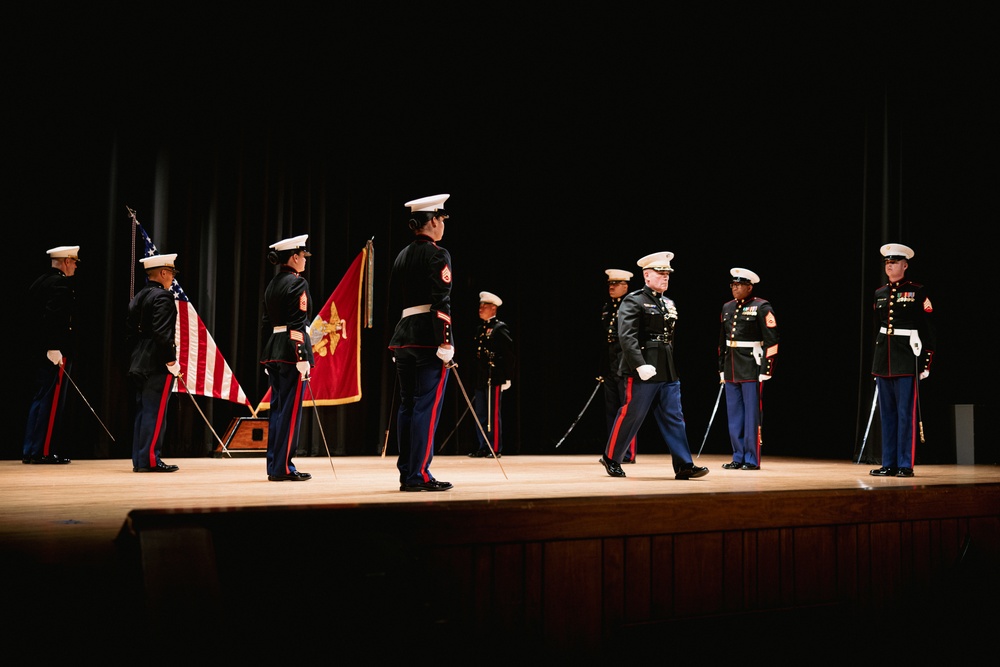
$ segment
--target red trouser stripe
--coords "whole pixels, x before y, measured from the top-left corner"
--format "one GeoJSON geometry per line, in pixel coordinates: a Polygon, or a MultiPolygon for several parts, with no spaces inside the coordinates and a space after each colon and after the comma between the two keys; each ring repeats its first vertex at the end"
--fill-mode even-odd
{"type": "Polygon", "coordinates": [[[620,410],[613,427],[612,433],[607,446],[606,458],[613,458],[615,446],[617,441],[621,423],[627,413],[631,399],[633,382],[633,378],[629,377],[626,383],[626,390],[625,401],[620,410]]]}
{"type": "Polygon", "coordinates": [[[918,397],[919,383],[917,376],[915,374],[914,381],[913,402],[911,406],[911,439],[909,444],[910,448],[910,463],[912,467],[915,462],[916,448],[919,428],[918,411],[919,401],[918,397]]]}
{"type": "Polygon", "coordinates": [[[174,378],[173,374],[168,374],[161,397],[158,411],[156,423],[151,441],[149,452],[149,467],[155,467],[157,462],[156,459],[156,444],[159,440],[159,436],[164,423],[164,415],[169,398],[174,378]]]}
{"type": "Polygon", "coordinates": [[[294,443],[294,435],[296,432],[296,424],[300,411],[300,407],[302,395],[302,378],[300,374],[297,383],[295,395],[293,399],[293,407],[291,412],[288,433],[288,440],[285,446],[285,459],[283,465],[286,476],[290,473],[289,461],[291,457],[294,443]]]}
{"type": "Polygon", "coordinates": [[[430,478],[426,471],[428,467],[430,458],[434,450],[434,437],[439,410],[439,406],[443,397],[447,369],[443,368],[436,388],[435,397],[430,417],[424,458],[421,464],[421,475],[424,482],[429,482],[430,478]]]}
{"type": "Polygon", "coordinates": [[[51,438],[54,428],[54,423],[58,408],[61,389],[63,383],[64,367],[61,363],[58,372],[56,385],[51,402],[47,428],[43,450],[43,456],[50,456],[50,451],[51,438]]]}

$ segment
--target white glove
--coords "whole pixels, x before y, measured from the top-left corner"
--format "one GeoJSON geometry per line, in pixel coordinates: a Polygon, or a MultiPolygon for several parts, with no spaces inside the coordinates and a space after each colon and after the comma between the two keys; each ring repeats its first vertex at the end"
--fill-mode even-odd
{"type": "Polygon", "coordinates": [[[641,380],[645,381],[652,377],[656,374],[656,369],[654,365],[644,364],[646,365],[639,366],[636,370],[641,380]]]}
{"type": "Polygon", "coordinates": [[[174,362],[166,365],[167,370],[174,376],[178,376],[180,373],[180,366],[178,362],[174,362]]]}
{"type": "Polygon", "coordinates": [[[929,377],[929,370],[925,370],[920,373],[919,378],[919,379],[923,380],[929,377]]]}
{"type": "Polygon", "coordinates": [[[46,354],[47,358],[55,365],[59,365],[62,361],[63,357],[60,350],[49,350],[46,354]]]}
{"type": "Polygon", "coordinates": [[[436,356],[444,362],[447,363],[451,361],[454,355],[454,347],[450,347],[446,348],[442,346],[439,346],[436,352],[436,356]]]}
{"type": "Polygon", "coordinates": [[[763,382],[767,380],[771,379],[771,376],[766,374],[760,374],[759,377],[759,382],[763,382]]]}
{"type": "Polygon", "coordinates": [[[724,383],[725,381],[724,372],[721,372],[719,373],[720,383],[724,383]]]}
{"type": "Polygon", "coordinates": [[[300,361],[296,363],[296,368],[299,372],[302,379],[305,379],[309,375],[310,369],[310,365],[308,361],[300,361]]]}
{"type": "Polygon", "coordinates": [[[505,391],[511,387],[511,381],[509,380],[504,382],[501,386],[501,392],[505,391]]]}

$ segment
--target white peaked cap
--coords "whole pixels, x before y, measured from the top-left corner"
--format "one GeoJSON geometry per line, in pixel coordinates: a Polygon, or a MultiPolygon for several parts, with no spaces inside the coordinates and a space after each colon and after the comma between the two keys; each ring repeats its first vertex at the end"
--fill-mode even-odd
{"type": "Polygon", "coordinates": [[[760,278],[756,273],[748,269],[735,267],[737,268],[731,268],[730,273],[733,278],[733,282],[755,284],[759,282],[760,278]]]}
{"type": "Polygon", "coordinates": [[[47,253],[51,259],[52,258],[77,257],[81,246],[59,246],[48,250],[47,253]]]}
{"type": "Polygon", "coordinates": [[[488,303],[493,304],[499,307],[502,305],[502,300],[496,295],[490,292],[486,291],[479,292],[479,297],[480,303],[488,303]]]}
{"type": "Polygon", "coordinates": [[[162,267],[175,268],[176,253],[168,254],[156,255],[140,258],[140,261],[145,269],[150,269],[162,267]]]}
{"type": "Polygon", "coordinates": [[[658,271],[663,271],[674,272],[669,262],[674,256],[673,252],[663,251],[662,252],[654,253],[646,256],[637,261],[637,265],[643,269],[650,269],[658,271]]]}
{"type": "Polygon", "coordinates": [[[608,269],[604,272],[608,275],[608,282],[618,281],[622,281],[626,282],[633,277],[633,273],[631,272],[618,269],[608,269]]]}
{"type": "Polygon", "coordinates": [[[409,208],[411,212],[436,212],[443,209],[445,201],[451,196],[448,194],[440,194],[417,199],[406,202],[405,206],[409,208]]]}
{"type": "Polygon", "coordinates": [[[888,259],[911,259],[915,254],[913,250],[906,245],[895,243],[890,243],[882,246],[880,249],[881,254],[888,259]]]}
{"type": "Polygon", "coordinates": [[[295,250],[304,249],[308,238],[308,234],[304,234],[279,241],[269,246],[273,250],[278,251],[295,250]]]}

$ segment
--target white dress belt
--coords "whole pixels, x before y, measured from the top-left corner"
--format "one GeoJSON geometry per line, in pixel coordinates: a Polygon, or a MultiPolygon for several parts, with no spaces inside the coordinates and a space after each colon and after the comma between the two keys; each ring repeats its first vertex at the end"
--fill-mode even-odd
{"type": "Polygon", "coordinates": [[[402,311],[402,318],[423,313],[429,313],[431,308],[430,303],[406,308],[402,311]]]}
{"type": "MultiPolygon", "coordinates": [[[[900,329],[894,328],[892,332],[893,335],[910,336],[917,333],[917,330],[904,329],[900,329]]],[[[885,334],[889,333],[886,327],[880,327],[880,333],[885,334]]]]}
{"type": "Polygon", "coordinates": [[[287,331],[287,325],[283,325],[281,326],[277,326],[273,327],[273,333],[279,333],[287,331]]]}
{"type": "Polygon", "coordinates": [[[762,341],[745,341],[727,340],[727,347],[758,347],[762,345],[762,341]]]}

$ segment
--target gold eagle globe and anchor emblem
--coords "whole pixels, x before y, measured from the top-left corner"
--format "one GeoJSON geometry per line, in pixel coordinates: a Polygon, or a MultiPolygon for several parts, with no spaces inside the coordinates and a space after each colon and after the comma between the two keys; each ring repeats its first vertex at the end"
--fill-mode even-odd
{"type": "Polygon", "coordinates": [[[318,315],[310,326],[309,333],[314,354],[323,357],[333,355],[339,342],[342,338],[346,340],[346,320],[340,319],[335,303],[331,303],[329,321],[325,321],[318,315]]]}

